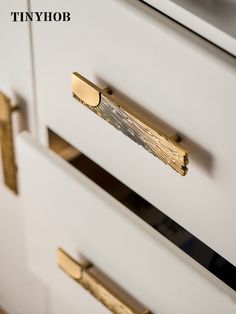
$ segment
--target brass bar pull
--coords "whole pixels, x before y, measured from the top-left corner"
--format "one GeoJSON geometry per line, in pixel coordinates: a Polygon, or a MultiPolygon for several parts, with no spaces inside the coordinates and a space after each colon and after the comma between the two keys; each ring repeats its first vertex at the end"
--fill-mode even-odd
{"type": "Polygon", "coordinates": [[[73,96],[82,103],[117,129],[158,158],[170,166],[181,175],[186,175],[188,168],[187,169],[188,159],[188,153],[184,147],[178,143],[182,140],[177,136],[168,136],[158,129],[150,126],[140,117],[133,113],[119,100],[113,96],[109,88],[101,89],[78,73],[76,72],[72,74],[72,80],[73,96]]]}
{"type": "Polygon", "coordinates": [[[117,314],[152,314],[146,310],[139,312],[129,306],[123,301],[119,298],[98,279],[94,275],[89,272],[89,268],[93,265],[89,263],[83,265],[76,261],[71,257],[62,249],[58,247],[57,252],[57,259],[59,267],[66,273],[76,281],[84,288],[90,292],[94,297],[109,309],[112,313],[117,314]]]}
{"type": "Polygon", "coordinates": [[[18,107],[12,107],[9,98],[4,95],[4,94],[0,92],[0,136],[1,150],[3,170],[4,180],[5,183],[13,192],[17,194],[17,168],[15,159],[15,155],[13,139],[12,118],[12,112],[18,109],[18,107]]]}

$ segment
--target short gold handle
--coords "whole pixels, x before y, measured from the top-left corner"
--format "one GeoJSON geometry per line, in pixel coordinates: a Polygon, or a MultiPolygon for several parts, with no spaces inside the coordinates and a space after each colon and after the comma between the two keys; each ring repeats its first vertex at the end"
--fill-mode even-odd
{"type": "Polygon", "coordinates": [[[76,261],[71,257],[62,249],[58,247],[57,254],[57,258],[58,264],[62,270],[66,273],[92,294],[92,295],[109,309],[112,313],[119,314],[152,314],[146,310],[140,312],[130,307],[108,288],[104,285],[95,276],[91,274],[88,270],[93,264],[87,263],[83,265],[76,261]]]}
{"type": "Polygon", "coordinates": [[[18,106],[12,107],[9,98],[4,94],[0,92],[0,136],[1,150],[3,170],[4,180],[5,184],[15,193],[17,194],[17,169],[16,165],[13,139],[12,118],[12,111],[18,110],[18,106]]]}
{"type": "Polygon", "coordinates": [[[169,136],[157,128],[151,127],[140,117],[135,114],[131,113],[130,109],[119,100],[113,96],[109,88],[101,89],[78,73],[74,72],[72,76],[72,80],[73,96],[82,103],[117,129],[158,158],[170,166],[176,171],[182,175],[186,175],[188,168],[187,169],[188,159],[188,153],[184,147],[178,143],[182,140],[177,136],[169,136]]]}

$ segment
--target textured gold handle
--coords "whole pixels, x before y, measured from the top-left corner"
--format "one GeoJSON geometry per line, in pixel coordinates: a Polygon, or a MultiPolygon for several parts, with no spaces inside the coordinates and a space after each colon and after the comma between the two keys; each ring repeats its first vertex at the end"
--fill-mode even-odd
{"type": "Polygon", "coordinates": [[[17,169],[15,160],[15,156],[13,140],[12,119],[12,112],[18,109],[18,107],[12,107],[9,98],[4,95],[4,94],[0,92],[0,136],[1,150],[3,170],[4,180],[5,183],[13,192],[17,194],[17,169]]]}
{"type": "Polygon", "coordinates": [[[183,176],[187,174],[188,154],[185,148],[179,144],[181,139],[177,136],[168,136],[158,129],[147,125],[142,118],[130,112],[130,111],[122,102],[111,95],[110,89],[101,89],[85,78],[81,75],[75,72],[72,76],[72,80],[73,96],[83,104],[87,106],[91,110],[108,122],[113,126],[138,144],[145,148],[149,152],[170,166],[183,176]]]}
{"type": "Polygon", "coordinates": [[[89,263],[83,265],[76,261],[71,257],[62,249],[58,247],[57,254],[57,258],[58,264],[62,270],[79,283],[83,287],[87,290],[98,300],[108,308],[112,313],[119,314],[152,314],[146,310],[140,312],[134,309],[129,306],[123,301],[114,293],[104,285],[92,274],[87,270],[93,265],[89,263]]]}

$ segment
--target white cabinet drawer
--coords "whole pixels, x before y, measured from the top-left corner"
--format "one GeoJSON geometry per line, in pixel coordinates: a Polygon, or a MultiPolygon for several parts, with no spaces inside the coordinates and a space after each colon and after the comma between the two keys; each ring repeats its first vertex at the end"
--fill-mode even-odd
{"type": "Polygon", "coordinates": [[[25,208],[25,215],[28,259],[29,265],[33,272],[58,293],[73,307],[80,313],[108,313],[107,309],[92,298],[92,296],[64,274],[57,266],[56,257],[56,249],[61,246],[76,259],[79,252],[136,299],[154,313],[172,314],[177,313],[215,313],[220,313],[234,314],[236,309],[235,293],[207,271],[147,225],[120,203],[93,182],[54,153],[36,143],[26,134],[21,134],[17,140],[17,147],[19,163],[21,195],[25,208]]]}
{"type": "Polygon", "coordinates": [[[32,11],[57,11],[61,8],[71,13],[71,21],[66,23],[33,23],[33,35],[35,58],[37,91],[40,121],[51,128],[92,159],[204,242],[235,265],[236,261],[236,253],[229,244],[235,236],[235,197],[234,184],[236,172],[236,165],[232,160],[236,159],[235,134],[236,59],[159,13],[138,1],[105,0],[97,1],[59,0],[61,1],[31,0],[32,11]],[[71,93],[71,75],[73,71],[78,71],[96,84],[102,87],[108,86],[125,102],[132,104],[132,108],[149,116],[156,126],[161,128],[169,134],[181,133],[183,140],[183,144],[190,153],[189,171],[186,177],[182,177],[134,143],[72,98],[71,93]]]}

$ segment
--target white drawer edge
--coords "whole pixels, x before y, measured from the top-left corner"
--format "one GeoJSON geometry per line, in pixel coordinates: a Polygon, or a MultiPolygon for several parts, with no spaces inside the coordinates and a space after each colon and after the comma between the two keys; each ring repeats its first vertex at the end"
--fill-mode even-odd
{"type": "Polygon", "coordinates": [[[153,27],[163,28],[167,34],[174,36],[177,39],[192,45],[197,50],[201,50],[202,53],[211,54],[211,57],[218,57],[222,58],[222,61],[233,60],[236,53],[236,41],[231,37],[210,24],[204,21],[177,5],[165,0],[164,3],[158,1],[158,4],[154,4],[154,0],[146,0],[147,4],[140,1],[132,0],[112,0],[116,1],[131,11],[141,18],[146,20],[153,27]],[[207,32],[206,36],[202,35],[201,32],[207,32]],[[223,49],[220,49],[214,45],[216,45],[223,49]],[[161,12],[156,11],[155,8],[160,11],[161,12]],[[150,4],[153,8],[147,5],[150,4]],[[206,40],[201,37],[206,37],[206,40]],[[208,42],[208,39],[213,42],[208,42]],[[169,14],[170,18],[167,18],[169,14]],[[190,29],[193,29],[193,33],[190,29]]]}
{"type": "MultiPolygon", "coordinates": [[[[183,275],[185,278],[185,283],[184,288],[186,293],[191,287],[196,295],[195,303],[200,295],[204,294],[204,290],[209,292],[209,303],[215,299],[228,305],[234,307],[235,305],[235,292],[229,288],[214,276],[207,271],[182,252],[157,232],[153,230],[102,189],[76,170],[47,149],[42,147],[38,144],[26,133],[22,133],[17,140],[20,163],[23,167],[20,175],[22,184],[24,179],[23,177],[27,168],[28,161],[24,158],[30,158],[35,156],[47,164],[50,163],[54,170],[60,172],[60,175],[73,185],[79,185],[82,189],[86,189],[86,193],[91,194],[91,198],[97,198],[98,204],[114,209],[112,212],[115,221],[129,234],[134,235],[138,242],[144,244],[144,254],[148,253],[150,258],[155,251],[158,254],[163,253],[158,257],[162,259],[162,265],[166,264],[169,268],[161,269],[166,272],[165,284],[176,287],[177,291],[183,275]],[[174,271],[178,279],[173,280],[170,273],[174,271]],[[192,282],[195,282],[195,287],[192,286],[192,282]],[[168,259],[172,260],[171,265],[168,259]],[[166,258],[166,262],[163,262],[166,258]]],[[[98,261],[97,265],[112,278],[123,285],[125,289],[129,290],[129,280],[125,282],[120,278],[119,274],[121,265],[117,265],[117,273],[110,273],[102,262],[98,261]]],[[[27,195],[23,194],[22,197],[27,208],[27,195]]],[[[96,259],[91,252],[91,261],[96,259]]],[[[138,295],[138,291],[134,292],[139,297],[143,297],[138,295]]],[[[132,253],[136,255],[137,251],[132,253]]],[[[157,285],[162,283],[154,283],[157,285]]]]}
{"type": "Polygon", "coordinates": [[[144,0],[149,4],[158,10],[166,14],[178,22],[197,33],[218,46],[228,52],[234,56],[236,56],[236,42],[235,38],[234,38],[229,35],[208,22],[193,14],[191,12],[169,0],[164,0],[159,1],[155,0],[144,0]]]}

